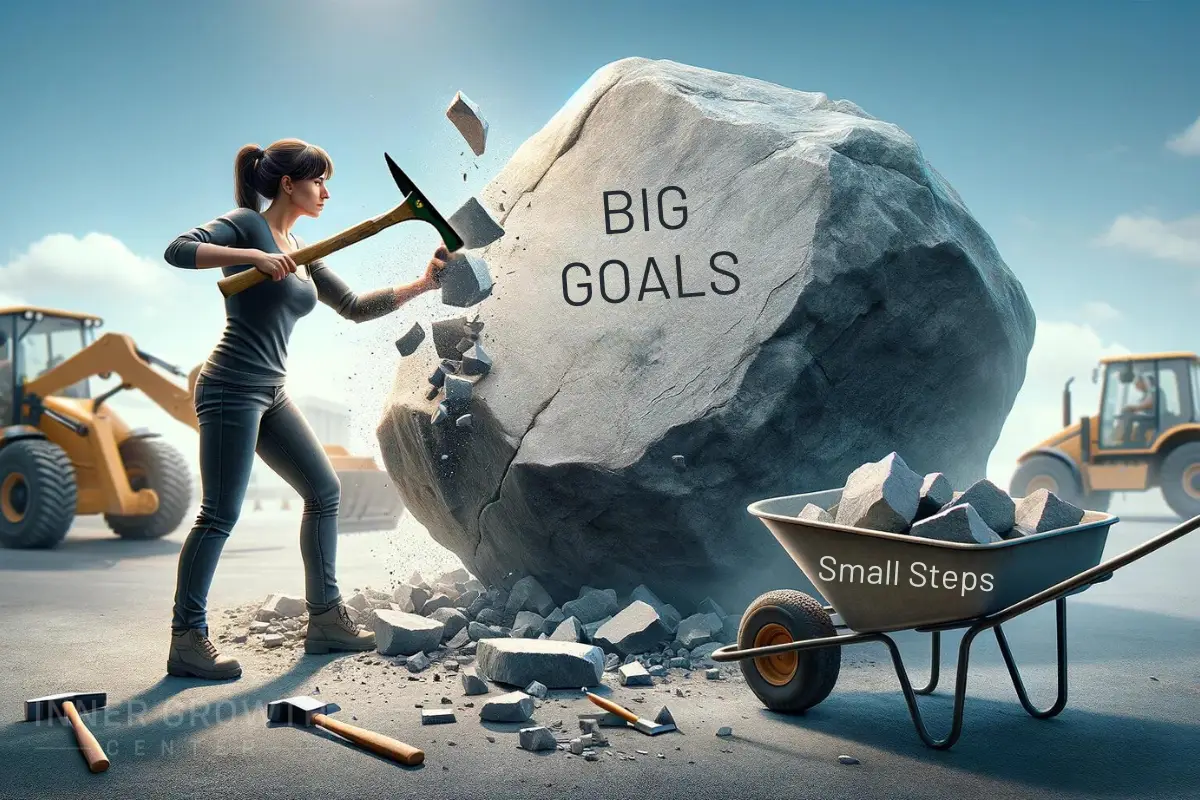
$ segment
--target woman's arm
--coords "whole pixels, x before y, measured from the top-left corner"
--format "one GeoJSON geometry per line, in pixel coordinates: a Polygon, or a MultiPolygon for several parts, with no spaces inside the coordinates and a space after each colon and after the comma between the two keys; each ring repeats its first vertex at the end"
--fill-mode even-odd
{"type": "Polygon", "coordinates": [[[342,317],[355,322],[361,322],[378,318],[391,313],[410,300],[438,286],[437,274],[445,265],[444,258],[449,257],[444,245],[437,249],[422,277],[416,281],[390,288],[378,289],[361,294],[356,293],[334,272],[319,259],[309,265],[309,271],[318,291],[318,299],[336,310],[342,317]]]}

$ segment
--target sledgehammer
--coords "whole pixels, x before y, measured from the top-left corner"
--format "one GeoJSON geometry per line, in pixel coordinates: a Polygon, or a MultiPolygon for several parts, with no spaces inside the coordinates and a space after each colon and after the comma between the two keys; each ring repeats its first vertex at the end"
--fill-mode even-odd
{"type": "Polygon", "coordinates": [[[108,698],[104,692],[92,693],[68,692],[49,696],[27,700],[25,704],[25,721],[38,721],[64,716],[68,718],[82,752],[92,773],[104,772],[111,764],[99,743],[81,719],[80,711],[89,711],[106,706],[108,698]]]}
{"type": "Polygon", "coordinates": [[[267,707],[268,720],[272,722],[293,723],[306,727],[316,726],[335,733],[360,746],[407,766],[417,766],[424,762],[424,751],[385,735],[346,723],[328,716],[325,712],[332,710],[332,704],[323,703],[309,696],[297,696],[270,702],[267,707]]]}
{"type": "MultiPolygon", "coordinates": [[[[469,201],[452,217],[453,223],[447,221],[386,152],[385,158],[393,179],[405,198],[402,203],[384,214],[362,222],[333,236],[290,253],[295,264],[302,266],[370,237],[398,223],[409,220],[421,220],[430,224],[437,230],[448,251],[452,253],[464,248],[472,249],[485,246],[503,235],[504,231],[478,202],[469,201]]],[[[221,292],[227,298],[268,280],[268,275],[250,266],[241,272],[217,281],[221,292]]]]}
{"type": "Polygon", "coordinates": [[[617,704],[587,691],[586,697],[597,705],[624,719],[640,732],[652,736],[677,730],[677,726],[673,723],[660,724],[653,721],[638,717],[635,713],[617,704]]]}

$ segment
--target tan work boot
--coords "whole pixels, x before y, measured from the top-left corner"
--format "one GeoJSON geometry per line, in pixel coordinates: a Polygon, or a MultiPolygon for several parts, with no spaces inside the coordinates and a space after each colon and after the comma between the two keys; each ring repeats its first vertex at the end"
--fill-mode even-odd
{"type": "Polygon", "coordinates": [[[220,655],[202,629],[190,629],[185,631],[172,633],[172,641],[169,653],[167,669],[169,675],[183,677],[196,677],[208,679],[227,679],[239,677],[242,672],[240,663],[232,657],[220,655]]]}
{"type": "Polygon", "coordinates": [[[324,654],[333,650],[358,651],[373,650],[376,646],[375,633],[361,630],[350,618],[343,603],[320,614],[310,614],[305,641],[305,652],[312,654],[324,654]]]}

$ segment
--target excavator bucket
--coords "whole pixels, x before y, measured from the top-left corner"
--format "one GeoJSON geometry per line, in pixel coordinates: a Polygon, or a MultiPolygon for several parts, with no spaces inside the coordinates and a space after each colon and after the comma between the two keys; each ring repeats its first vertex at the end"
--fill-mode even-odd
{"type": "Polygon", "coordinates": [[[387,473],[378,467],[374,460],[368,457],[351,456],[345,448],[326,444],[325,449],[338,475],[342,487],[338,526],[340,532],[392,531],[396,528],[405,509],[405,504],[387,473]]]}

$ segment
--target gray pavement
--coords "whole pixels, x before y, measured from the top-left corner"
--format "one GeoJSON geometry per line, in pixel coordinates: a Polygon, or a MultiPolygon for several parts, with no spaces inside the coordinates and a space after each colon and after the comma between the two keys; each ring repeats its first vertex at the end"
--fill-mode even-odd
{"type": "MultiPolygon", "coordinates": [[[[0,551],[0,639],[6,664],[0,670],[0,798],[252,798],[711,798],[1200,798],[1200,533],[1185,537],[1069,601],[1071,701],[1059,718],[1032,720],[1018,706],[993,637],[980,636],[973,652],[963,738],[949,753],[925,749],[916,737],[883,646],[873,644],[844,649],[840,681],[830,698],[801,718],[767,713],[736,673],[719,683],[677,669],[651,689],[624,688],[607,679],[613,699],[641,709],[669,705],[683,732],[652,738],[630,731],[611,731],[608,752],[595,764],[560,752],[536,755],[516,749],[516,725],[482,725],[454,680],[433,682],[434,668],[412,682],[406,669],[355,655],[307,656],[297,649],[239,648],[244,677],[224,684],[168,677],[165,668],[175,563],[185,530],[154,543],[123,542],[86,519],[55,552],[0,551]],[[267,725],[265,703],[302,692],[339,704],[338,718],[377,730],[424,749],[425,765],[407,769],[351,746],[328,732],[267,725]],[[105,774],[89,774],[65,724],[23,723],[23,699],[68,690],[108,692],[109,708],[89,715],[91,727],[113,764],[105,774]],[[457,724],[421,727],[417,702],[437,706],[442,695],[452,698],[457,724]],[[734,728],[730,739],[713,735],[722,724],[734,728]],[[857,766],[838,763],[842,753],[859,759],[857,766]]],[[[303,594],[295,514],[248,513],[227,545],[210,595],[212,635],[245,629],[233,611],[276,591],[303,594]]],[[[435,571],[458,564],[407,517],[399,532],[343,535],[337,556],[343,589],[385,587],[419,569],[435,571]]],[[[1053,606],[1040,608],[1005,627],[1035,702],[1049,704],[1054,681],[1053,606]]],[[[1122,552],[1179,522],[1143,499],[1112,510],[1124,516],[1109,538],[1107,556],[1122,552]]],[[[540,725],[562,720],[564,732],[577,730],[577,714],[597,709],[574,693],[557,691],[534,715],[540,725]]],[[[948,725],[956,635],[944,647],[942,689],[922,702],[935,735],[948,725]]],[[[919,682],[928,666],[927,638],[913,634],[898,637],[919,682]]]]}

